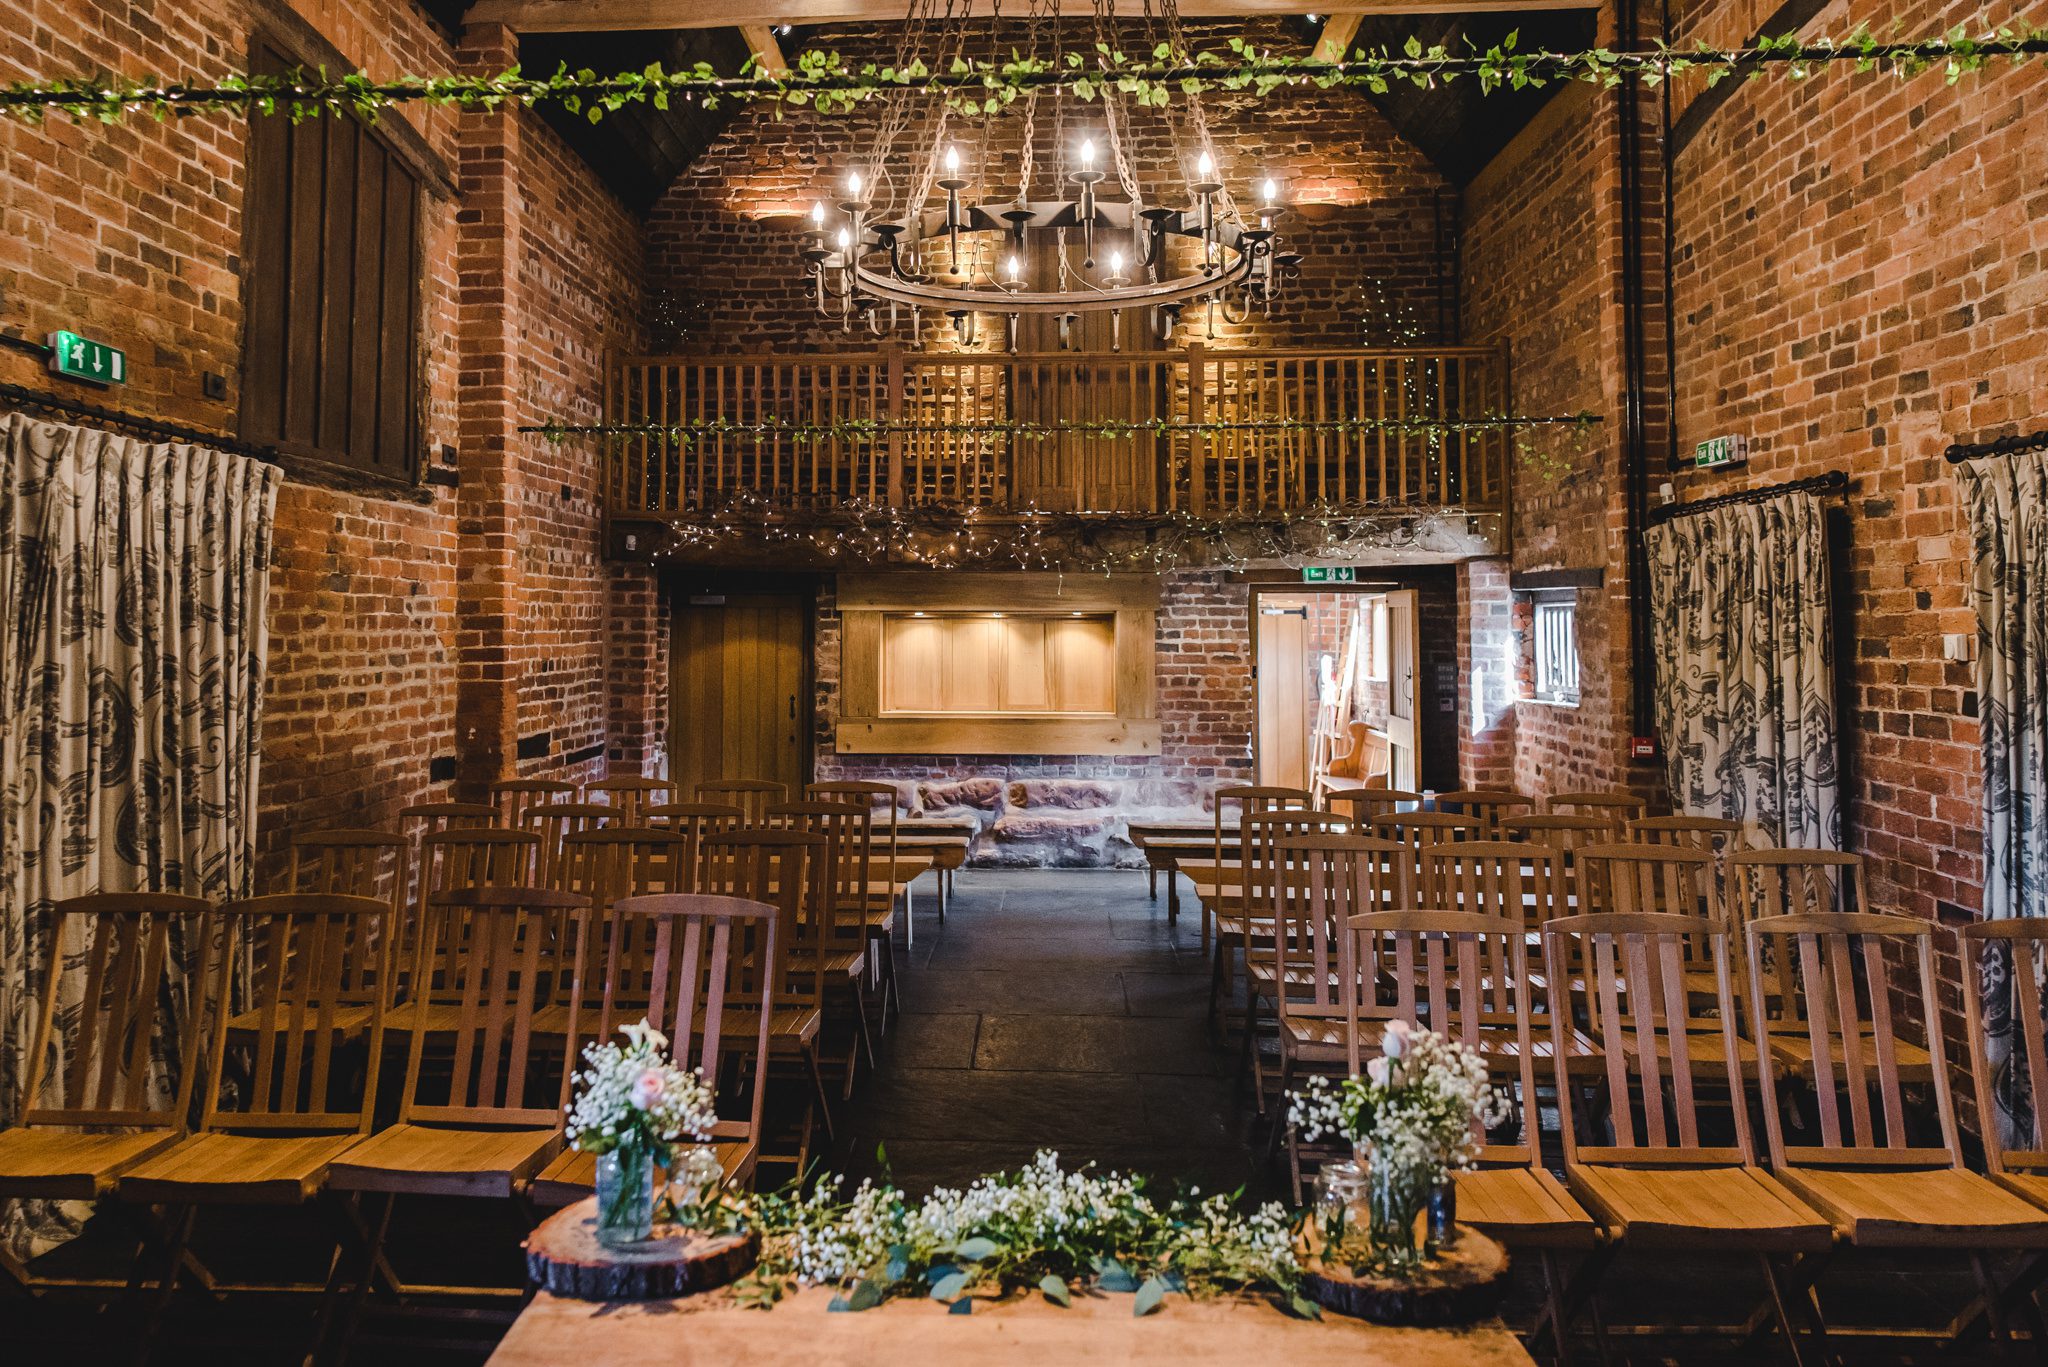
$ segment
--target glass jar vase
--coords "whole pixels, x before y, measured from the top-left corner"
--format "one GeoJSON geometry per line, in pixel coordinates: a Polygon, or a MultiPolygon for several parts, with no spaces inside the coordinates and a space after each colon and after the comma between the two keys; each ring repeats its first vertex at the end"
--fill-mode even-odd
{"type": "Polygon", "coordinates": [[[1376,1261],[1384,1272],[1402,1277],[1419,1270],[1424,1258],[1418,1221],[1435,1188],[1434,1173],[1414,1166],[1391,1163],[1374,1154],[1367,1173],[1367,1198],[1370,1234],[1376,1261]]]}
{"type": "Polygon", "coordinates": [[[655,1197],[655,1159],[649,1148],[628,1144],[599,1155],[596,1160],[597,1240],[601,1246],[619,1248],[646,1240],[651,1235],[655,1197]]]}

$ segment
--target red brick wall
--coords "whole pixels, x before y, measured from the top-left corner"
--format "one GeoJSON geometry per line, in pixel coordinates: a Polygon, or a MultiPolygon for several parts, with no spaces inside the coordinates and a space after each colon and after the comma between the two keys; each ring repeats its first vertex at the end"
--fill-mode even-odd
{"type": "MultiPolygon", "coordinates": [[[[484,757],[474,776],[509,765],[518,735],[553,733],[549,756],[524,771],[555,772],[564,752],[601,745],[610,693],[602,637],[613,594],[597,554],[593,453],[510,433],[535,415],[595,413],[600,349],[638,340],[639,227],[536,119],[524,114],[470,116],[419,108],[384,115],[412,123],[469,196],[502,192],[497,212],[519,230],[494,243],[457,228],[468,199],[429,198],[425,211],[426,453],[457,448],[463,488],[363,494],[291,478],[279,493],[259,836],[272,864],[293,829],[390,821],[398,807],[441,791],[428,777],[435,756],[484,757]],[[458,668],[494,672],[505,706],[458,713],[458,668]],[[517,302],[479,352],[475,301],[500,290],[517,302]],[[506,546],[496,573],[480,562],[487,531],[506,546]],[[493,159],[489,147],[516,147],[517,157],[493,159]]],[[[0,329],[32,337],[75,326],[128,351],[134,380],[109,400],[125,409],[224,431],[235,429],[240,365],[244,120],[215,115],[162,123],[139,117],[113,127],[0,123],[0,329]],[[202,397],[203,372],[229,378],[225,402],[202,397]]],[[[141,0],[116,8],[6,0],[0,31],[0,80],[115,70],[205,80],[245,68],[248,33],[269,5],[228,0],[141,0]]],[[[452,70],[458,54],[417,6],[392,0],[303,0],[297,11],[350,59],[378,72],[452,70]]],[[[33,358],[3,352],[0,379],[48,388],[33,358]]]]}
{"type": "MultiPolygon", "coordinates": [[[[1678,475],[1680,498],[1842,469],[1851,475],[1849,561],[1835,592],[1845,597],[1854,635],[1838,643],[1838,667],[1848,673],[1846,832],[1850,846],[1871,856],[1871,895],[1881,904],[1933,916],[1940,901],[1974,912],[1981,899],[1981,761],[1969,665],[1942,661],[1940,634],[1976,630],[1967,590],[1967,535],[1943,445],[2042,427],[2048,407],[2048,146],[2048,74],[2035,67],[1967,77],[1951,88],[1937,75],[1907,81],[1840,75],[1802,85],[1775,81],[1743,86],[1675,159],[1677,404],[1682,450],[1711,435],[1746,433],[1752,448],[1747,470],[1678,475]]],[[[1957,21],[1954,9],[1919,2],[1883,12],[1862,2],[1831,4],[1805,31],[1833,33],[1899,18],[1906,33],[1937,32],[1957,21]]],[[[1754,19],[1735,6],[1695,5],[1686,15],[1681,39],[1735,40],[1754,19]]]]}

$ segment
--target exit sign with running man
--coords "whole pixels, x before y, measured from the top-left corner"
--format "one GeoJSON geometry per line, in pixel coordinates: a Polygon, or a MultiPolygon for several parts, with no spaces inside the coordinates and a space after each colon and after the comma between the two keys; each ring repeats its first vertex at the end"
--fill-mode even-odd
{"type": "Polygon", "coordinates": [[[52,374],[100,385],[124,384],[127,377],[125,352],[67,330],[49,334],[49,344],[52,349],[48,364],[52,374]]]}

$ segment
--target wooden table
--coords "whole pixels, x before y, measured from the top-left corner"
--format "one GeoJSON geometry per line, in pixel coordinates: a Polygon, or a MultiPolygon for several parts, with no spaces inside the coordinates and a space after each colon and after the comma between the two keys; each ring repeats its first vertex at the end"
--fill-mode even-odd
{"type": "Polygon", "coordinates": [[[978,826],[973,821],[948,819],[915,818],[900,820],[896,826],[897,846],[900,852],[930,859],[937,883],[937,905],[939,920],[943,923],[954,872],[965,865],[978,826]]]}
{"type": "Polygon", "coordinates": [[[1179,822],[1129,823],[1126,836],[1146,855],[1148,870],[1148,892],[1156,900],[1158,877],[1163,872],[1166,878],[1169,923],[1178,923],[1179,897],[1176,877],[1180,859],[1195,857],[1212,860],[1215,850],[1213,822],[1183,821],[1179,822]]]}
{"type": "Polygon", "coordinates": [[[737,1308],[726,1293],[630,1305],[569,1301],[540,1292],[520,1315],[489,1361],[492,1367],[555,1367],[582,1362],[617,1367],[890,1367],[966,1363],[979,1367],[1077,1367],[1081,1364],[1121,1364],[1127,1367],[1244,1367],[1282,1362],[1289,1367],[1531,1367],[1533,1361],[1512,1334],[1496,1322],[1460,1330],[1392,1328],[1331,1315],[1318,1322],[1292,1319],[1260,1300],[1194,1301],[1172,1294],[1154,1315],[1136,1319],[1129,1294],[1079,1298],[1065,1311],[1032,1296],[1000,1305],[977,1302],[971,1315],[950,1315],[928,1299],[897,1300],[863,1313],[829,1313],[830,1292],[811,1288],[767,1312],[737,1308]]]}

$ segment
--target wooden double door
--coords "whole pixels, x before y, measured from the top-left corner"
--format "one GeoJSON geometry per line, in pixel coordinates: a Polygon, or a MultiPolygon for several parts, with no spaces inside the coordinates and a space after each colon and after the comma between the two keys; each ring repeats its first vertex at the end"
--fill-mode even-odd
{"type": "Polygon", "coordinates": [[[687,801],[698,783],[723,779],[766,779],[784,783],[795,798],[811,778],[811,661],[813,598],[808,592],[698,593],[678,596],[672,636],[669,709],[671,772],[687,801]]]}

